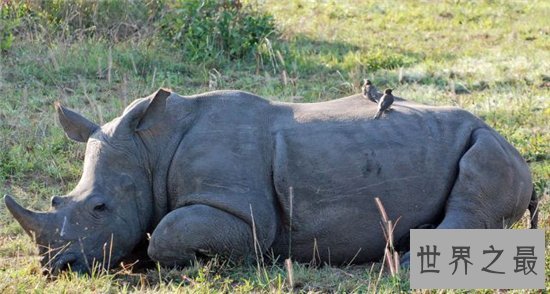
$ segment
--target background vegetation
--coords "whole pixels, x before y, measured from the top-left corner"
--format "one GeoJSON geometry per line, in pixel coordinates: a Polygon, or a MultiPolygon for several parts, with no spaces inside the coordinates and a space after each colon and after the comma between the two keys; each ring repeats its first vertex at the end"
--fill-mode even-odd
{"type": "MultiPolygon", "coordinates": [[[[2,0],[0,6],[0,194],[11,193],[25,205],[38,209],[48,209],[50,196],[67,193],[80,177],[84,146],[67,140],[55,120],[53,102],[58,100],[99,123],[104,123],[117,116],[131,100],[148,95],[160,87],[168,87],[183,95],[227,88],[246,90],[276,101],[312,102],[329,100],[359,92],[361,80],[368,76],[379,88],[392,87],[399,96],[428,104],[460,106],[477,114],[512,142],[530,164],[539,195],[544,195],[539,226],[546,230],[546,241],[550,240],[550,207],[548,200],[550,169],[549,147],[550,137],[550,2],[541,0],[525,1],[318,1],[296,0],[281,1],[119,0],[105,1],[65,0],[43,1],[2,0]]],[[[120,271],[94,277],[80,277],[69,273],[54,281],[41,276],[34,246],[0,203],[0,292],[82,292],[155,291],[289,292],[288,271],[281,264],[267,264],[258,269],[252,265],[232,265],[219,260],[198,264],[182,271],[160,268],[140,272],[120,271]]],[[[380,265],[317,268],[294,263],[294,290],[303,292],[408,291],[407,272],[393,279],[384,273],[379,279],[380,265]]],[[[546,276],[550,273],[550,253],[547,242],[546,276]]],[[[527,227],[526,217],[516,227],[527,227]]]]}

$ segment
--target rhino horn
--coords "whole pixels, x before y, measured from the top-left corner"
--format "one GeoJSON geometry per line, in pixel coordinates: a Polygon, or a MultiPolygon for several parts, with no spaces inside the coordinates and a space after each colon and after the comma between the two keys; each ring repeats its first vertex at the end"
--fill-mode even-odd
{"type": "Polygon", "coordinates": [[[13,197],[6,195],[4,197],[4,201],[8,209],[14,217],[28,234],[32,237],[33,233],[38,235],[42,230],[42,229],[47,223],[48,217],[48,213],[36,212],[32,211],[25,208],[18,204],[13,197]]]}

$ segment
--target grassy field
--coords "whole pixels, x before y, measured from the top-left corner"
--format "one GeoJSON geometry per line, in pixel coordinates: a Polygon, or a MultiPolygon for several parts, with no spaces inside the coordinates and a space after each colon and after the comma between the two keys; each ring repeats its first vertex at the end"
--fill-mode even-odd
{"type": "MultiPolygon", "coordinates": [[[[183,95],[218,89],[246,90],[276,101],[312,102],[330,100],[359,92],[362,78],[370,78],[379,88],[392,87],[400,97],[433,105],[452,105],[464,108],[478,115],[510,141],[530,164],[537,191],[543,197],[539,224],[547,233],[546,276],[550,275],[550,204],[548,197],[550,173],[550,14],[550,1],[345,1],[245,1],[245,6],[259,13],[272,15],[276,30],[262,37],[248,54],[232,53],[230,43],[223,52],[211,47],[182,47],[176,44],[186,41],[176,34],[163,35],[162,22],[175,21],[162,14],[161,1],[113,1],[122,5],[109,9],[109,18],[101,5],[91,5],[92,12],[85,9],[87,1],[74,1],[65,7],[51,9],[61,17],[45,20],[17,12],[3,12],[0,25],[0,195],[9,193],[33,209],[48,209],[50,196],[69,192],[79,179],[85,146],[67,140],[55,119],[53,103],[58,100],[99,123],[104,123],[117,116],[130,101],[150,94],[159,87],[168,87],[183,95]],[[141,7],[124,8],[130,2],[141,7]]],[[[389,292],[409,291],[407,271],[394,278],[380,272],[380,264],[342,267],[314,267],[294,263],[294,290],[288,283],[286,268],[282,264],[235,265],[219,260],[201,263],[181,271],[159,267],[140,272],[118,271],[90,277],[66,274],[52,281],[41,275],[34,245],[0,203],[0,292],[174,292],[389,292]]],[[[516,227],[527,227],[526,217],[516,227]]],[[[546,291],[550,291],[550,281],[547,277],[546,291]]]]}

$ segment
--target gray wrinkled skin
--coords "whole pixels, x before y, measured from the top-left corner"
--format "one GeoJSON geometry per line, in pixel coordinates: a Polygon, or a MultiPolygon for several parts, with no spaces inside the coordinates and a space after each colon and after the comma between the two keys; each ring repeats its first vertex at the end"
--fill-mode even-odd
{"type": "Polygon", "coordinates": [[[137,100],[127,108],[122,116],[100,127],[62,106],[57,107],[61,123],[70,138],[87,143],[83,174],[79,183],[67,196],[52,198],[52,211],[44,213],[33,212],[20,207],[10,196],[6,197],[6,205],[29,234],[34,234],[44,256],[43,265],[55,272],[69,268],[83,272],[89,271],[93,261],[104,267],[114,266],[151,233],[147,254],[163,265],[187,265],[196,258],[217,254],[237,258],[255,254],[254,236],[262,253],[272,253],[286,257],[290,251],[295,260],[308,262],[314,259],[332,264],[357,263],[380,260],[385,244],[374,199],[380,197],[391,219],[400,218],[393,236],[404,244],[410,228],[431,226],[442,229],[459,228],[501,228],[509,226],[521,217],[528,206],[533,187],[528,167],[516,150],[491,128],[468,112],[455,108],[419,105],[396,97],[391,115],[372,120],[378,106],[357,95],[322,103],[298,104],[270,102],[251,94],[237,91],[220,91],[185,97],[162,90],[149,97],[137,100]],[[291,186],[294,192],[292,202],[288,194],[291,186]]]}

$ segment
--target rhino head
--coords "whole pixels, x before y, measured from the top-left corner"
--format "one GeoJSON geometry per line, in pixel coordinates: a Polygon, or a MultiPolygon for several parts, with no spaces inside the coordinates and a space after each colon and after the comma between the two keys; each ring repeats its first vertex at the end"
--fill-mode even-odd
{"type": "Polygon", "coordinates": [[[149,161],[149,157],[138,133],[149,128],[162,118],[166,100],[171,93],[164,90],[160,90],[149,97],[137,100],[127,108],[122,116],[102,126],[97,125],[78,114],[56,103],[56,108],[60,123],[69,138],[87,143],[82,177],[75,188],[65,196],[54,196],[51,200],[51,209],[47,212],[32,211],[21,206],[11,197],[6,195],[5,200],[7,208],[27,233],[33,237],[38,245],[42,266],[49,272],[56,274],[63,270],[70,269],[77,272],[88,272],[97,267],[108,269],[132,251],[139,242],[144,239],[152,221],[153,207],[152,177],[149,161]]]}

